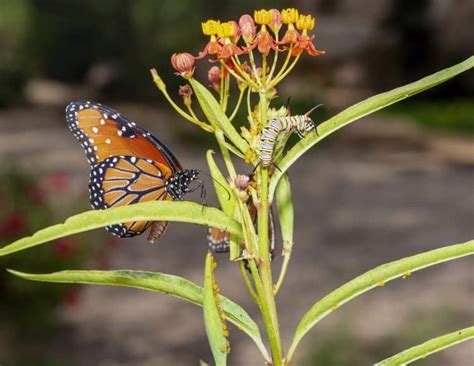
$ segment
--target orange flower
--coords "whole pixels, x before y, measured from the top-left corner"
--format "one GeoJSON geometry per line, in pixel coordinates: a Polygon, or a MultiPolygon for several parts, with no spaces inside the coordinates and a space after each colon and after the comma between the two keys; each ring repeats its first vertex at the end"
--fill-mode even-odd
{"type": "Polygon", "coordinates": [[[230,42],[225,42],[224,46],[222,48],[221,52],[219,56],[220,59],[227,59],[231,57],[232,55],[236,55],[238,56],[248,52],[241,49],[237,46],[234,44],[230,42]]]}
{"type": "Polygon", "coordinates": [[[283,45],[292,44],[296,43],[296,42],[301,35],[300,34],[294,27],[293,24],[289,24],[288,28],[283,38],[279,43],[279,44],[283,45]]]}
{"type": "Polygon", "coordinates": [[[293,47],[292,52],[292,56],[296,56],[300,54],[304,51],[305,51],[311,56],[317,56],[325,54],[325,51],[317,50],[314,45],[312,41],[314,38],[314,36],[310,37],[306,35],[300,35],[297,40],[293,47]]]}
{"type": "Polygon", "coordinates": [[[214,36],[211,36],[211,40],[207,43],[204,49],[204,50],[199,52],[198,56],[195,57],[195,59],[200,59],[205,57],[208,55],[219,55],[222,51],[223,46],[219,40],[214,36]]]}
{"type": "Polygon", "coordinates": [[[277,45],[275,41],[269,32],[267,31],[265,27],[261,27],[263,28],[257,33],[255,40],[251,46],[250,45],[250,49],[255,49],[253,48],[257,47],[259,52],[266,56],[269,54],[271,48],[275,51],[280,51],[277,46],[277,45]]]}

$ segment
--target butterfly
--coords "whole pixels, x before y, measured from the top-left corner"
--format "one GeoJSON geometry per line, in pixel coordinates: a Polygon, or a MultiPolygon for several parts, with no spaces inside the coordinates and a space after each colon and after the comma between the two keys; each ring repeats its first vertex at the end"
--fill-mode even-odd
{"type": "MultiPolygon", "coordinates": [[[[95,210],[128,205],[141,202],[161,200],[182,200],[185,194],[202,187],[202,183],[198,178],[199,171],[192,169],[185,171],[170,150],[152,134],[122,114],[107,106],[92,101],[73,101],[66,108],[66,120],[69,129],[79,142],[85,153],[91,169],[89,180],[90,203],[95,210]],[[196,186],[190,190],[190,184],[194,181],[198,182],[196,186]]],[[[107,226],[106,230],[119,237],[132,237],[143,233],[150,228],[148,239],[151,243],[163,236],[168,223],[164,221],[134,221],[107,226]]]]}
{"type": "MultiPolygon", "coordinates": [[[[209,227],[207,231],[206,238],[209,250],[215,253],[225,253],[229,252],[230,248],[230,235],[227,231],[217,228],[213,227],[209,227]]],[[[268,219],[269,217],[269,223],[268,232],[270,248],[271,259],[273,259],[275,255],[275,236],[274,221],[272,212],[270,209],[268,219]]],[[[257,209],[250,198],[247,204],[252,222],[258,234],[257,227],[257,209]]],[[[248,267],[247,263],[245,261],[246,267],[248,267]]]]}

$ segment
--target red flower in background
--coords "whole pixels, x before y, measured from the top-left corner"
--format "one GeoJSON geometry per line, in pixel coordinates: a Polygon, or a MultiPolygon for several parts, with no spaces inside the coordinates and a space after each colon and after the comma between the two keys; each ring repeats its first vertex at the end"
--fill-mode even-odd
{"type": "Polygon", "coordinates": [[[61,191],[67,189],[70,185],[71,179],[69,175],[65,173],[56,173],[48,176],[44,182],[45,186],[50,190],[57,191],[61,191]]]}
{"type": "Polygon", "coordinates": [[[68,239],[62,238],[63,239],[58,239],[55,243],[53,247],[55,252],[60,256],[65,257],[72,255],[76,250],[76,243],[73,241],[68,239]]]}
{"type": "Polygon", "coordinates": [[[18,212],[14,212],[5,219],[4,221],[0,223],[0,236],[4,237],[8,237],[20,234],[26,227],[26,221],[25,217],[22,213],[18,212]]]}

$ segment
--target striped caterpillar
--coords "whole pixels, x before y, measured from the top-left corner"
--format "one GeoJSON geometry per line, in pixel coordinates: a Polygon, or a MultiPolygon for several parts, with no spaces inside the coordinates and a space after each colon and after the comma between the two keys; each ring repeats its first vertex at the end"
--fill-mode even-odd
{"type": "Polygon", "coordinates": [[[316,133],[314,121],[309,116],[309,114],[322,105],[317,105],[303,115],[281,117],[277,117],[270,120],[264,128],[260,139],[259,154],[259,163],[264,167],[269,167],[272,163],[273,154],[276,142],[280,135],[284,135],[293,132],[298,134],[302,138],[309,134],[313,129],[316,133]]]}

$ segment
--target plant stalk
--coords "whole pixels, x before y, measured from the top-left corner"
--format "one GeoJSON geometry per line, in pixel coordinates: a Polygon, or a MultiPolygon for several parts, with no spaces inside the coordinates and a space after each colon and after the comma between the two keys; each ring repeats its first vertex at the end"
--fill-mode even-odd
{"type": "MultiPolygon", "coordinates": [[[[269,202],[268,199],[268,185],[269,181],[268,176],[268,167],[260,166],[259,204],[258,207],[258,237],[259,259],[259,270],[262,283],[263,293],[264,298],[261,302],[263,315],[264,311],[268,312],[269,318],[264,320],[270,344],[273,361],[275,366],[283,365],[281,340],[276,307],[274,294],[270,260],[269,246],[268,225],[269,202]]],[[[267,115],[268,101],[264,90],[260,92],[260,123],[265,126],[267,115]]]]}

